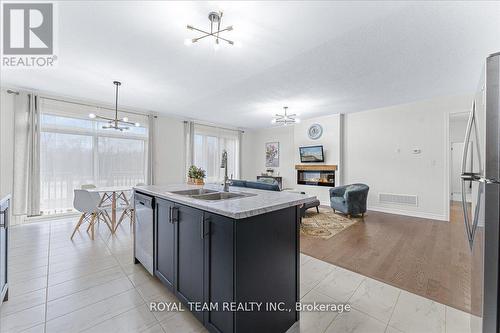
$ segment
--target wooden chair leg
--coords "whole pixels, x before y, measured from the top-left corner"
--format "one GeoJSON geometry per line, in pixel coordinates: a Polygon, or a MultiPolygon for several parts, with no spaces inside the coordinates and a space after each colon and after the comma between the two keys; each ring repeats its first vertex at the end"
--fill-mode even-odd
{"type": "Polygon", "coordinates": [[[110,228],[111,233],[114,233],[114,231],[112,227],[112,220],[107,211],[105,210],[101,211],[103,212],[103,217],[104,215],[106,219],[107,217],[107,223],[109,230],[110,228]]]}
{"type": "Polygon", "coordinates": [[[84,213],[83,213],[80,218],[74,229],[74,230],[70,238],[72,240],[74,236],[74,235],[79,228],[82,223],[82,222],[84,219],[86,214],[84,213]]]}
{"type": "Polygon", "coordinates": [[[117,230],[118,226],[122,223],[126,216],[128,216],[130,219],[130,225],[132,225],[133,221],[133,210],[131,209],[125,209],[122,213],[119,219],[115,228],[115,232],[117,230]]]}
{"type": "Polygon", "coordinates": [[[129,202],[125,194],[125,192],[121,192],[118,196],[118,199],[124,200],[123,201],[127,207],[129,204],[129,202]]]}
{"type": "MultiPolygon", "coordinates": [[[[86,230],[88,233],[90,230],[92,225],[90,222],[86,230]]],[[[99,217],[97,214],[97,219],[99,222],[99,217]]]]}
{"type": "Polygon", "coordinates": [[[105,198],[104,194],[101,198],[100,202],[99,202],[98,206],[100,206],[104,203],[105,199],[105,198]]]}
{"type": "Polygon", "coordinates": [[[334,214],[336,211],[334,208],[333,210],[334,214]]]}
{"type": "Polygon", "coordinates": [[[96,213],[92,213],[92,216],[90,222],[91,235],[91,239],[94,240],[94,226],[96,217],[96,213]]]}
{"type": "Polygon", "coordinates": [[[110,221],[111,223],[110,218],[108,221],[105,211],[102,211],[99,213],[102,218],[103,222],[104,221],[108,228],[111,232],[112,233],[113,233],[112,226],[111,228],[110,221]]]}
{"type": "Polygon", "coordinates": [[[317,213],[319,214],[319,208],[320,207],[316,206],[317,213]]]}
{"type": "Polygon", "coordinates": [[[127,209],[125,209],[122,213],[115,227],[114,231],[116,232],[117,229],[120,225],[124,219],[127,214],[127,209]]]}
{"type": "Polygon", "coordinates": [[[109,218],[109,215],[106,211],[105,217],[106,223],[108,227],[108,228],[113,235],[114,231],[112,227],[112,221],[110,216],[109,218]],[[107,217],[107,221],[106,219],[107,217]]]}
{"type": "Polygon", "coordinates": [[[130,227],[132,227],[135,222],[135,212],[132,208],[132,210],[130,210],[130,227]]]}
{"type": "Polygon", "coordinates": [[[108,193],[104,193],[101,198],[101,200],[98,206],[102,206],[107,201],[111,199],[110,195],[108,193]]]}

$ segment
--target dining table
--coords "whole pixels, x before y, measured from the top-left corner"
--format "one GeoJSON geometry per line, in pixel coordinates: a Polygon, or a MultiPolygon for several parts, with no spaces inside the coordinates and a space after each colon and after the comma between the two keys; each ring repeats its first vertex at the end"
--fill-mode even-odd
{"type": "Polygon", "coordinates": [[[98,187],[87,190],[90,192],[95,192],[99,193],[101,197],[100,206],[104,206],[108,200],[111,202],[111,225],[114,233],[116,226],[118,201],[122,200],[127,207],[130,203],[126,193],[132,191],[132,186],[106,186],[104,187],[98,187]]]}

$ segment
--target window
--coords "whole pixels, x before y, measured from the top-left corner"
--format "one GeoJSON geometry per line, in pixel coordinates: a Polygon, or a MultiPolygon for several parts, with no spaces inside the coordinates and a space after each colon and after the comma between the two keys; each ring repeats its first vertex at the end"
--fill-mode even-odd
{"type": "Polygon", "coordinates": [[[146,141],[141,139],[119,138],[103,137],[101,136],[97,138],[98,142],[97,150],[98,152],[98,169],[99,171],[98,182],[104,186],[113,185],[134,185],[138,183],[144,183],[146,178],[145,171],[145,161],[147,160],[146,151],[147,153],[146,141]]]}
{"type": "MultiPolygon", "coordinates": [[[[137,127],[123,132],[102,129],[102,123],[85,118],[88,110],[83,110],[82,115],[69,112],[67,117],[63,111],[49,107],[45,104],[41,116],[40,153],[41,211],[45,213],[52,213],[70,211],[73,206],[73,190],[84,184],[94,184],[98,186],[133,185],[146,181],[148,138],[148,127],[137,127]]],[[[141,124],[147,124],[147,120],[142,119],[141,124]]],[[[100,113],[94,109],[92,113],[100,113]]]]}
{"type": "Polygon", "coordinates": [[[224,170],[221,166],[222,153],[225,149],[228,153],[228,176],[237,179],[239,176],[239,132],[237,131],[222,129],[196,124],[194,132],[194,165],[203,168],[207,174],[206,182],[218,182],[222,180],[224,176],[224,170]]]}

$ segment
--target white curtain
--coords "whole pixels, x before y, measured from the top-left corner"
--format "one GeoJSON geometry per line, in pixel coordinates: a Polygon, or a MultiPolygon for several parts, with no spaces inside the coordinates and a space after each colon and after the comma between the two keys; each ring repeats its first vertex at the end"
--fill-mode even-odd
{"type": "Polygon", "coordinates": [[[224,170],[221,166],[222,153],[225,149],[228,153],[228,176],[235,179],[239,178],[240,172],[240,131],[227,129],[205,125],[195,124],[194,129],[193,160],[195,165],[204,169],[207,175],[206,182],[220,182],[224,176],[224,170]]]}
{"type": "Polygon", "coordinates": [[[148,154],[147,171],[146,180],[146,184],[150,185],[154,184],[154,172],[153,168],[154,164],[154,148],[155,138],[154,134],[156,126],[156,122],[157,116],[149,115],[148,118],[148,154]]]}
{"type": "Polygon", "coordinates": [[[16,97],[14,123],[15,128],[14,159],[13,205],[13,214],[19,216],[35,216],[40,214],[40,167],[39,160],[40,148],[39,144],[40,140],[40,130],[39,123],[40,119],[39,104],[39,97],[33,93],[21,92],[16,97]]]}
{"type": "Polygon", "coordinates": [[[65,102],[42,98],[40,108],[41,112],[40,157],[40,209],[46,213],[57,213],[71,210],[73,205],[73,190],[84,184],[93,184],[97,186],[115,186],[120,185],[133,186],[139,183],[145,183],[150,181],[149,170],[150,164],[149,143],[149,121],[148,116],[120,111],[119,117],[127,116],[131,122],[138,122],[142,125],[122,132],[111,129],[103,129],[101,121],[89,119],[88,114],[106,115],[105,109],[98,108],[75,103],[65,102]]]}
{"type": "Polygon", "coordinates": [[[238,153],[237,170],[237,174],[238,176],[234,178],[236,179],[239,179],[242,174],[242,158],[241,154],[242,150],[242,143],[243,131],[238,131],[238,149],[239,155],[238,153]]]}
{"type": "Polygon", "coordinates": [[[184,121],[184,134],[185,136],[184,141],[186,146],[185,149],[185,154],[186,158],[185,162],[185,166],[186,180],[187,178],[187,170],[188,170],[190,166],[194,164],[194,141],[195,125],[193,121],[184,121]]]}

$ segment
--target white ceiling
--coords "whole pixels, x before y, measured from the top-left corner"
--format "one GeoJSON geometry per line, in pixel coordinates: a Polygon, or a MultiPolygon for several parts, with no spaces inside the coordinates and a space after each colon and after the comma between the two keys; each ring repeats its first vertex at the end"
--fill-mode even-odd
{"type": "Polygon", "coordinates": [[[58,3],[57,68],[42,70],[18,70],[1,68],[1,85],[31,88],[58,95],[102,102],[108,104],[114,101],[113,80],[122,80],[119,105],[245,128],[269,127],[272,115],[287,105],[291,113],[299,113],[302,118],[327,114],[359,111],[445,95],[471,93],[475,90],[486,55],[500,50],[500,2],[328,2],[324,1],[232,2],[196,2],[67,1],[58,3]],[[242,42],[242,47],[227,46],[215,51],[208,39],[188,47],[183,44],[184,39],[196,37],[195,33],[184,28],[188,23],[201,28],[208,28],[208,11],[224,9],[224,25],[233,25],[235,29],[226,36],[242,42]]]}

